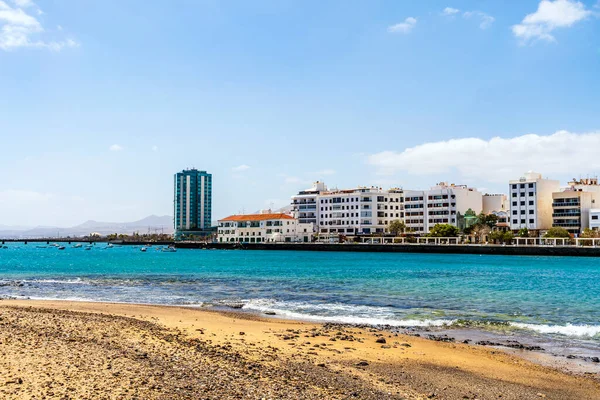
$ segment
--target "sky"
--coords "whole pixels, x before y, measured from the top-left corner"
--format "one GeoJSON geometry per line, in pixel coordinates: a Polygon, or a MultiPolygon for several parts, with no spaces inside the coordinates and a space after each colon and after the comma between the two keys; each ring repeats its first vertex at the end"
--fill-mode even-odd
{"type": "Polygon", "coordinates": [[[213,219],[288,204],[292,195],[321,179],[331,187],[381,186],[426,189],[442,181],[473,186],[485,192],[506,192],[509,181],[532,169],[565,184],[570,178],[597,176],[600,170],[600,3],[595,0],[443,1],[359,0],[186,0],[160,1],[0,0],[0,226],[72,226],[90,219],[102,221],[133,221],[151,214],[171,215],[173,206],[173,173],[193,166],[213,173],[213,219]]]}

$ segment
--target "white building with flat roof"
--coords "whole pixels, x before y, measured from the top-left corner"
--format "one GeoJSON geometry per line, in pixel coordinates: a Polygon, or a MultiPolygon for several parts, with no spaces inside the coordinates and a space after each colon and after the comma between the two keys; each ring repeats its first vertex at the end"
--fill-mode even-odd
{"type": "Polygon", "coordinates": [[[375,187],[359,187],[354,189],[334,190],[320,193],[317,199],[318,223],[317,229],[320,234],[352,235],[359,234],[385,233],[390,222],[394,220],[404,220],[404,191],[400,189],[393,189],[385,190],[375,187]]]}
{"type": "Polygon", "coordinates": [[[317,210],[317,199],[320,193],[327,191],[327,187],[324,182],[316,181],[311,188],[301,191],[296,195],[292,197],[292,215],[299,220],[300,223],[312,223],[315,227],[318,226],[318,220],[319,216],[317,210]]]}
{"type": "Polygon", "coordinates": [[[400,188],[383,189],[379,187],[359,187],[351,189],[328,189],[323,182],[316,182],[314,186],[292,197],[293,216],[301,222],[315,222],[316,231],[321,235],[346,235],[386,233],[390,223],[395,220],[403,221],[412,233],[422,234],[427,233],[434,225],[445,223],[458,226],[458,215],[463,214],[470,209],[477,213],[482,211],[482,194],[475,189],[462,185],[456,185],[443,182],[428,190],[404,190],[400,188]]]}
{"type": "Polygon", "coordinates": [[[518,230],[524,228],[531,230],[546,230],[551,228],[553,223],[553,199],[552,194],[559,191],[560,187],[559,181],[555,180],[544,179],[541,174],[530,171],[520,178],[516,180],[509,181],[510,223],[511,230],[518,230]]]}
{"type": "Polygon", "coordinates": [[[258,214],[234,215],[225,218],[218,221],[218,242],[254,243],[277,242],[311,242],[314,228],[312,223],[300,223],[299,220],[290,215],[282,213],[272,213],[270,211],[258,214]]]}
{"type": "Polygon", "coordinates": [[[589,228],[595,230],[599,230],[600,228],[600,208],[594,208],[589,210],[589,221],[588,219],[589,224],[589,228]]]}
{"type": "Polygon", "coordinates": [[[465,185],[458,185],[442,182],[428,190],[419,191],[409,190],[405,191],[405,224],[412,232],[423,234],[427,233],[437,224],[449,224],[457,227],[459,215],[464,215],[467,210],[471,209],[477,214],[482,211],[482,193],[473,188],[470,188],[465,185]]]}

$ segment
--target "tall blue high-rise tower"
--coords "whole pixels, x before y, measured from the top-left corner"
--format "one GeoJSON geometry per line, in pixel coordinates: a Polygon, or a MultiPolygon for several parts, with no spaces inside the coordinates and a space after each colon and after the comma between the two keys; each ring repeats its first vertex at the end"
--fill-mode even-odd
{"type": "Polygon", "coordinates": [[[205,171],[201,171],[194,169],[189,169],[176,173],[174,177],[174,227],[177,235],[187,231],[205,231],[210,229],[212,218],[212,175],[205,171]]]}

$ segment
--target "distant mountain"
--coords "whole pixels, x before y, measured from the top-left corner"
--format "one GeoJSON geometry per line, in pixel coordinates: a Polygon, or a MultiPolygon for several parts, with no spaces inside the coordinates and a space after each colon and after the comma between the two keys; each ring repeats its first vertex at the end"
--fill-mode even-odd
{"type": "Polygon", "coordinates": [[[12,227],[0,227],[0,238],[24,238],[47,237],[54,237],[58,235],[62,237],[69,236],[85,236],[91,233],[98,233],[105,235],[114,233],[121,234],[131,234],[138,231],[140,234],[153,233],[159,233],[172,234],[174,230],[173,227],[173,218],[170,216],[160,216],[152,215],[137,221],[129,222],[103,222],[90,220],[76,226],[68,228],[48,227],[42,227],[19,229],[12,227]]]}

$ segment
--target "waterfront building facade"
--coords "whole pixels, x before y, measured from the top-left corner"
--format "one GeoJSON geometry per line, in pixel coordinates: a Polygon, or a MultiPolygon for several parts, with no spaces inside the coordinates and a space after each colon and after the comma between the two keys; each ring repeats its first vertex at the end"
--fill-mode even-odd
{"type": "Polygon", "coordinates": [[[465,185],[458,185],[442,182],[428,190],[419,191],[409,190],[405,191],[405,224],[410,231],[417,234],[426,234],[437,224],[448,224],[459,227],[459,218],[464,217],[468,210],[477,214],[482,211],[482,193],[465,185]]]}
{"type": "Polygon", "coordinates": [[[600,228],[600,208],[593,208],[589,210],[589,228],[595,230],[599,230],[600,228]]]}
{"type": "Polygon", "coordinates": [[[257,243],[280,242],[311,242],[314,228],[312,223],[300,223],[299,220],[290,215],[282,213],[273,213],[269,210],[258,214],[234,215],[225,218],[218,221],[218,241],[222,243],[257,243]]]}
{"type": "Polygon", "coordinates": [[[206,172],[195,169],[187,169],[175,174],[174,179],[174,225],[176,233],[176,237],[189,232],[196,232],[209,231],[211,226],[212,212],[212,175],[206,172]]]}
{"type": "Polygon", "coordinates": [[[320,193],[317,197],[317,228],[320,235],[326,236],[385,233],[389,224],[394,220],[404,220],[404,190],[397,188],[386,190],[376,187],[359,187],[354,189],[338,190],[333,190],[320,193]]]}
{"type": "Polygon", "coordinates": [[[509,209],[507,197],[505,194],[489,194],[485,193],[482,198],[482,212],[487,215],[496,212],[508,212],[509,209]]]}
{"type": "Polygon", "coordinates": [[[556,192],[552,194],[553,200],[553,227],[561,227],[567,229],[572,235],[576,236],[583,232],[584,229],[590,228],[593,221],[591,217],[591,210],[597,207],[597,202],[600,201],[600,187],[596,178],[588,179],[574,180],[568,183],[568,187],[560,192],[556,192]]]}
{"type": "Polygon", "coordinates": [[[324,182],[318,181],[314,183],[312,188],[301,191],[296,195],[292,197],[292,215],[299,220],[300,223],[311,223],[318,227],[319,215],[317,209],[317,199],[320,194],[327,191],[327,187],[324,182]]]}
{"type": "Polygon", "coordinates": [[[543,179],[541,174],[533,172],[528,172],[524,176],[517,180],[513,180],[509,181],[509,195],[508,200],[510,204],[510,226],[511,230],[518,230],[524,228],[531,230],[546,230],[551,228],[553,223],[553,199],[552,194],[559,191],[560,186],[559,181],[546,179],[543,179]]]}

